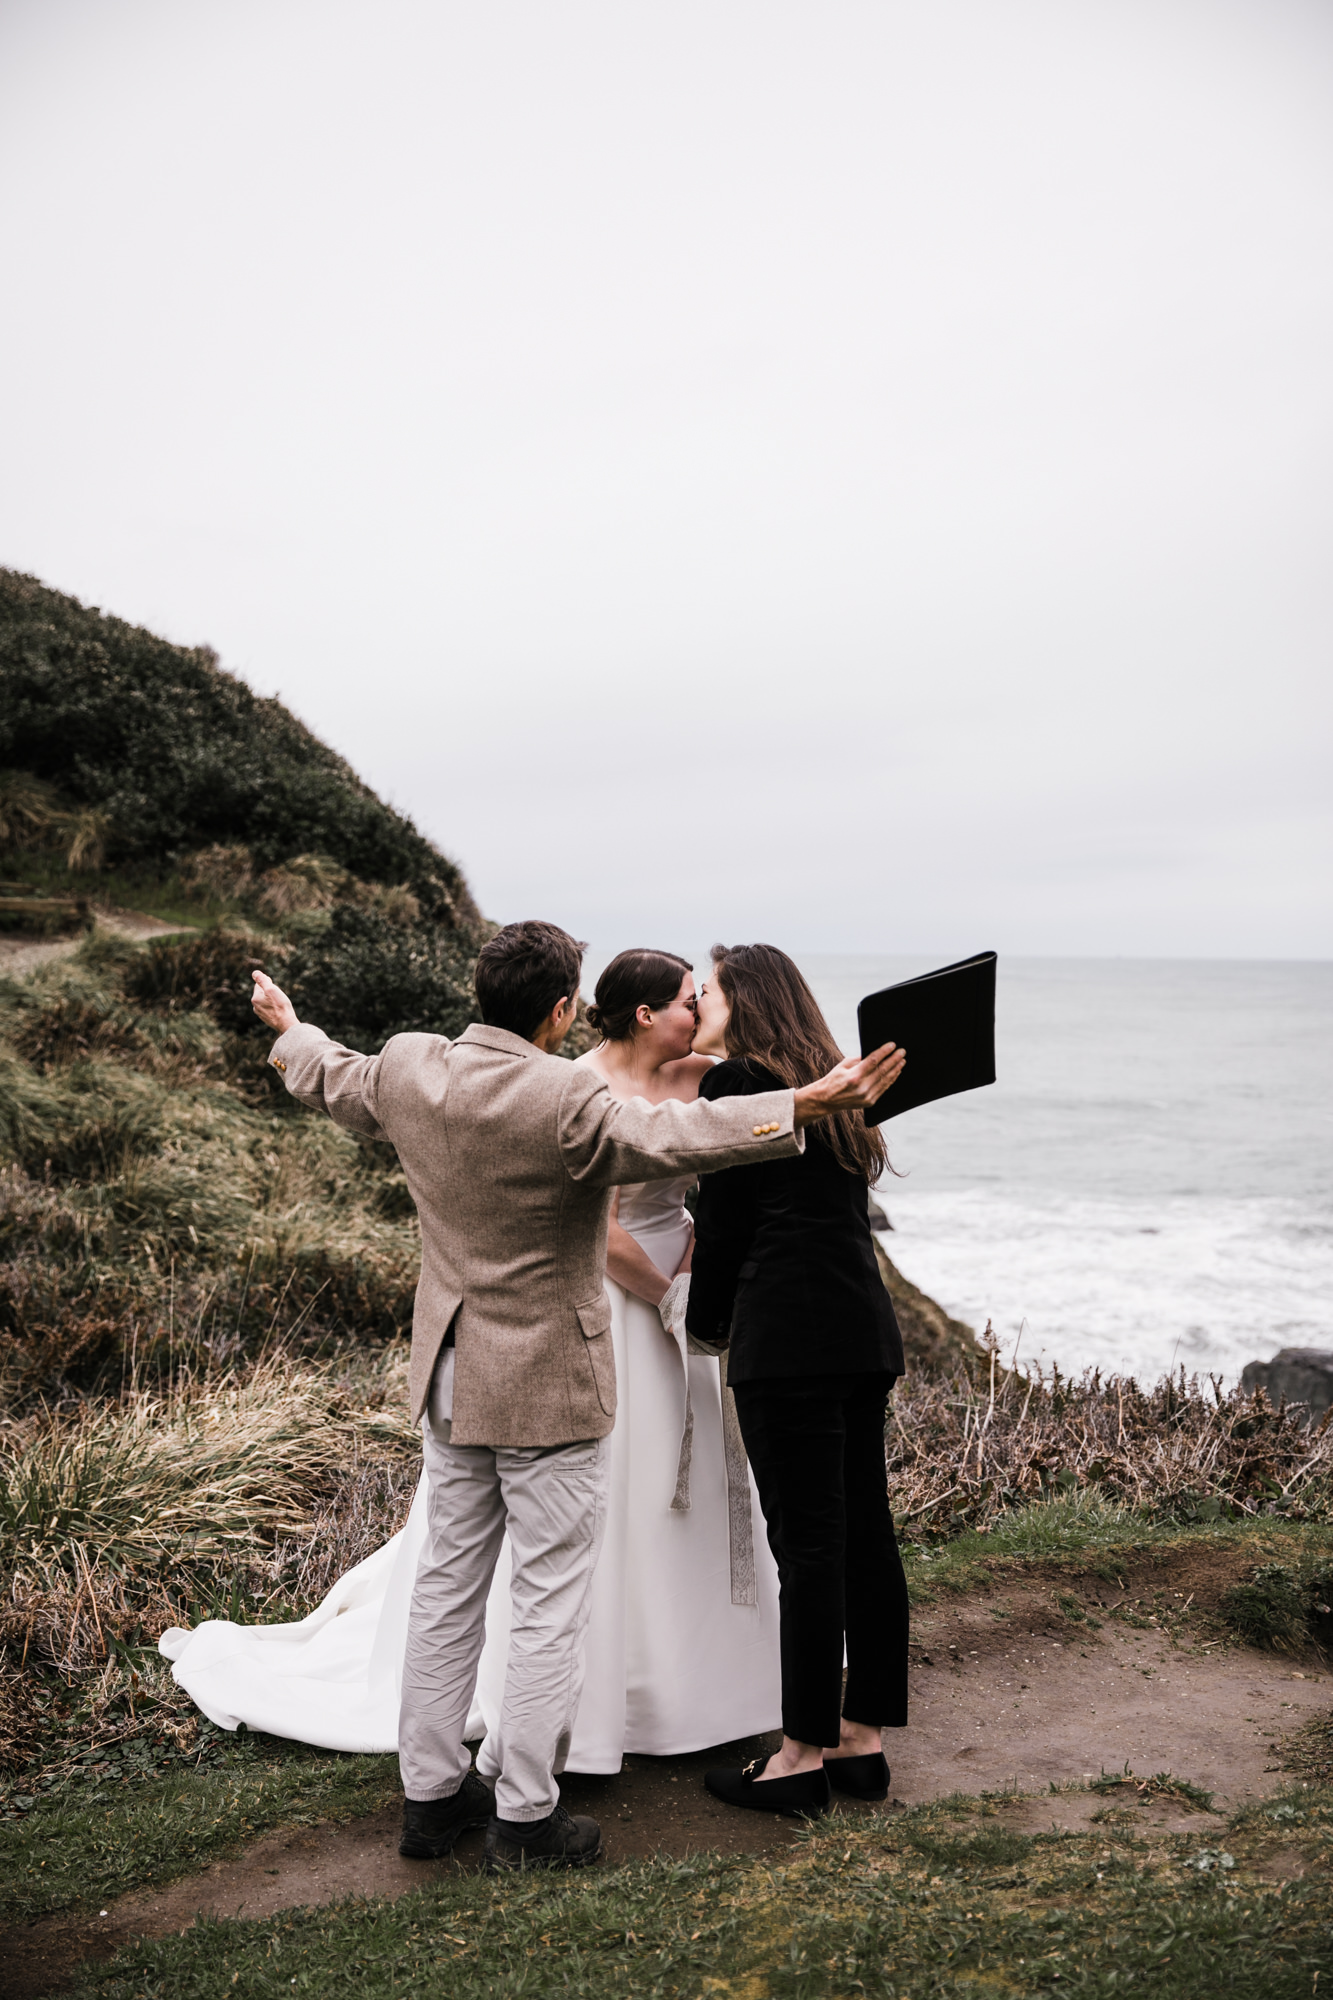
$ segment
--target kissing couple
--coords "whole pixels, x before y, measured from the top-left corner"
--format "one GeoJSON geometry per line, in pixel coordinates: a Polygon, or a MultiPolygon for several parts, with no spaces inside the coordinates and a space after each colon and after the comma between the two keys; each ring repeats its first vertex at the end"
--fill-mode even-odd
{"type": "Polygon", "coordinates": [[[407,1524],[297,1625],[240,1627],[218,1620],[161,1637],[177,1679],[209,1717],[346,1750],[398,1749],[405,1796],[401,1853],[442,1858],[465,1830],[485,1825],[488,1867],[584,1866],[602,1851],[599,1826],[559,1804],[560,1771],[618,1771],[624,1752],[665,1756],[783,1727],[778,1753],[705,1776],[718,1799],[772,1813],[817,1817],[835,1788],[872,1800],[888,1793],[881,1729],[906,1724],[907,1594],[886,1493],[883,1437],[887,1396],[903,1368],[901,1340],[869,1235],[867,1188],[886,1164],[881,1136],[857,1115],[892,1086],[906,1059],[893,1045],[844,1061],[797,966],[771,945],[720,948],[698,991],[688,962],[664,951],[625,951],[603,972],[589,1016],[601,1043],[571,1064],[557,1053],[577,1014],[583,947],[554,924],[506,925],[481,949],[474,980],[481,1019],[458,1037],[400,1033],[372,1058],[336,1045],[257,972],[254,1011],[278,1036],[269,1059],[295,1097],[354,1132],[393,1143],[421,1220],[422,1252],[408,1377],[412,1416],[422,1426],[424,1470],[407,1524]],[[768,1538],[753,1532],[756,1497],[768,1538]],[[484,1736],[475,1772],[467,1744],[484,1736]],[[700,1176],[693,1220],[684,1201],[700,1176]]]}

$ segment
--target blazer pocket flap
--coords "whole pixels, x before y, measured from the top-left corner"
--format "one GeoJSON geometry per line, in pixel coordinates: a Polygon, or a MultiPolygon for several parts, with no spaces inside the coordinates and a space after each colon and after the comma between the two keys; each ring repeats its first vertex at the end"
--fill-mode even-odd
{"type": "Polygon", "coordinates": [[[604,1292],[595,1300],[575,1306],[575,1310],[585,1339],[591,1340],[609,1332],[613,1314],[610,1300],[604,1292]]]}

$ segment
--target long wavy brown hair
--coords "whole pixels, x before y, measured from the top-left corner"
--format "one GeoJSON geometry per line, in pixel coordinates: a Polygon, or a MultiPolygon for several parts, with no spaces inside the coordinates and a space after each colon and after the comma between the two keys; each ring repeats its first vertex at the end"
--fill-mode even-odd
{"type": "MultiPolygon", "coordinates": [[[[810,987],[790,956],[767,943],[736,946],[713,946],[713,971],[731,1010],[724,1038],[728,1057],[756,1061],[794,1090],[817,1080],[843,1059],[810,987]]],[[[826,1142],[841,1166],[873,1183],[890,1166],[881,1130],[866,1125],[858,1112],[843,1111],[815,1124],[812,1134],[826,1142]]]]}

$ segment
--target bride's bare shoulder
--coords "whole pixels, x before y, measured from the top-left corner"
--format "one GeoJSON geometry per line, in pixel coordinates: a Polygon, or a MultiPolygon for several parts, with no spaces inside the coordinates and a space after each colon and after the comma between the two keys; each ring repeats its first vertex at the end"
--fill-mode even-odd
{"type": "Polygon", "coordinates": [[[589,1074],[610,1091],[612,1096],[623,1100],[634,1093],[626,1089],[623,1081],[598,1058],[603,1051],[594,1048],[575,1058],[571,1066],[589,1074]]]}
{"type": "Polygon", "coordinates": [[[715,1066],[711,1057],[690,1055],[663,1066],[662,1075],[670,1085],[672,1094],[678,1098],[688,1100],[697,1096],[702,1078],[715,1066]]]}

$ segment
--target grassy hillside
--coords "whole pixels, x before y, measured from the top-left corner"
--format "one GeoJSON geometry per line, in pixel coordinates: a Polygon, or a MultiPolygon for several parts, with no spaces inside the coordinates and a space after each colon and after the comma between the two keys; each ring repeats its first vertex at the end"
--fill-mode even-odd
{"type": "Polygon", "coordinates": [[[396,1336],[408,1329],[417,1258],[415,1220],[392,1154],[300,1117],[264,1066],[268,1039],[249,1010],[250,970],[260,962],[291,990],[301,1010],[353,1045],[371,1051],[408,1025],[457,1034],[475,1014],[470,972],[485,927],[461,872],[278,703],[259,699],[203,649],[182,649],[15,574],[0,570],[0,921],[9,937],[70,931],[67,954],[0,986],[0,1384],[10,1413],[119,1390],[127,1366],[141,1377],[246,1353],[279,1336],[309,1349],[396,1336]],[[114,934],[128,912],[150,913],[189,928],[145,945],[114,934]]]}
{"type": "MultiPolygon", "coordinates": [[[[12,1414],[39,1398],[50,1409],[93,1392],[117,1393],[131,1364],[141,1376],[245,1353],[276,1334],[313,1348],[334,1339],[384,1339],[408,1328],[417,1259],[416,1221],[390,1149],[354,1139],[325,1121],[305,1117],[270,1079],[264,1062],[269,1038],[219,1023],[241,1004],[241,965],[210,1007],[169,984],[181,956],[195,970],[200,944],[166,945],[149,954],[120,940],[95,935],[75,954],[22,981],[0,981],[0,1241],[0,1387],[12,1414]]],[[[214,932],[214,972],[234,951],[234,940],[214,932]]]]}
{"type": "Polygon", "coordinates": [[[481,917],[461,873],[405,818],[384,805],[345,763],[278,703],[255,695],[242,681],[220,669],[210,648],[181,648],[11,571],[0,570],[0,767],[41,780],[74,810],[99,816],[104,862],[157,877],[202,848],[243,846],[254,877],[304,856],[321,856],[363,883],[406,887],[424,914],[438,923],[467,928],[481,917]]]}

